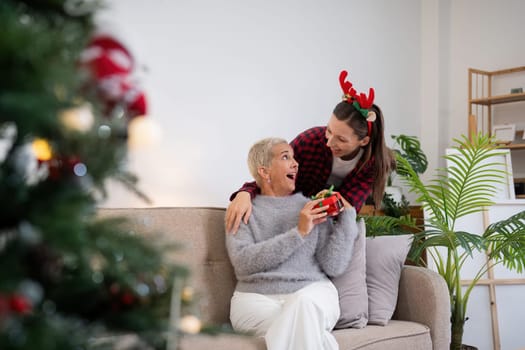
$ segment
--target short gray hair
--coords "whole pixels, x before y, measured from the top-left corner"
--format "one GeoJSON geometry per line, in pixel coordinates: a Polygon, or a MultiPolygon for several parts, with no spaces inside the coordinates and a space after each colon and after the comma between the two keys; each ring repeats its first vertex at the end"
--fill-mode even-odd
{"type": "Polygon", "coordinates": [[[268,138],[265,138],[257,142],[250,148],[247,161],[250,172],[259,187],[261,187],[260,181],[261,180],[258,173],[258,168],[262,166],[269,167],[271,163],[273,156],[272,149],[275,145],[282,144],[288,144],[288,142],[281,138],[272,137],[268,138]]]}

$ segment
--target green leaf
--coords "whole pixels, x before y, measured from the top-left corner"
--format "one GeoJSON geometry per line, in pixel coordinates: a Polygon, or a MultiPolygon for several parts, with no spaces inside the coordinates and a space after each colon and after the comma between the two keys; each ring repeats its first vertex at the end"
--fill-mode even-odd
{"type": "Polygon", "coordinates": [[[425,154],[421,148],[420,141],[414,136],[409,136],[401,134],[402,135],[393,135],[391,136],[399,146],[400,146],[401,150],[396,150],[399,155],[407,160],[411,165],[416,172],[417,173],[421,174],[425,172],[428,166],[428,162],[427,158],[425,154]]]}
{"type": "Polygon", "coordinates": [[[366,228],[366,235],[369,237],[387,235],[397,235],[406,234],[409,232],[417,231],[419,228],[416,223],[416,219],[411,217],[410,215],[402,216],[398,218],[389,216],[370,216],[364,215],[357,218],[363,218],[365,222],[366,228]]]}
{"type": "Polygon", "coordinates": [[[506,267],[517,271],[518,273],[522,273],[525,269],[525,211],[522,211],[504,220],[491,224],[485,231],[483,236],[489,243],[490,258],[497,262],[502,262],[506,267]]]}

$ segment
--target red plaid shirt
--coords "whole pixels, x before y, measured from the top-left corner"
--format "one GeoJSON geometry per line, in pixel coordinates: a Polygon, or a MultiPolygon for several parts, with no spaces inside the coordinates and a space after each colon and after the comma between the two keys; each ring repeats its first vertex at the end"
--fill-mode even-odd
{"type": "MultiPolygon", "coordinates": [[[[332,170],[333,157],[330,148],[326,146],[326,140],[325,135],[326,127],[314,127],[303,132],[296,137],[290,144],[294,150],[294,156],[299,164],[299,170],[296,182],[296,192],[302,192],[305,196],[309,197],[314,195],[328,186],[327,182],[332,170]]],[[[373,158],[366,163],[361,171],[357,171],[362,165],[362,160],[359,161],[356,166],[343,180],[339,187],[335,188],[341,195],[353,205],[358,213],[372,190],[372,185],[374,178],[373,158]]],[[[244,184],[242,188],[231,196],[230,199],[234,198],[237,192],[242,191],[246,191],[250,193],[253,198],[256,194],[260,193],[260,189],[256,186],[255,182],[249,182],[244,184]]]]}

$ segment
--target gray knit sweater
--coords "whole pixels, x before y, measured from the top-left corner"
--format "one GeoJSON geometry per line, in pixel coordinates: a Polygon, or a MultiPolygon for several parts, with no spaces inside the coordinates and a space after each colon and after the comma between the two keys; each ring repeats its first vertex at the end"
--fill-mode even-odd
{"type": "Polygon", "coordinates": [[[259,195],[254,199],[252,213],[247,226],[243,222],[235,235],[228,234],[226,240],[227,250],[235,271],[238,282],[236,287],[236,291],[266,294],[284,294],[291,293],[313,282],[321,280],[327,276],[334,277],[343,273],[350,261],[357,232],[356,213],[354,209],[347,209],[339,215],[336,222],[330,218],[326,222],[316,225],[304,239],[298,231],[297,225],[300,211],[309,200],[301,194],[297,193],[286,197],[274,197],[259,195]]]}

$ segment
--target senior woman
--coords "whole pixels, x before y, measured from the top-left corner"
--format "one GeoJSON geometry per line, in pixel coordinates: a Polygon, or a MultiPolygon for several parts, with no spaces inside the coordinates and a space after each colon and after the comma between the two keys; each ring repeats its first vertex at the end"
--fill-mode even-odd
{"type": "Polygon", "coordinates": [[[238,281],[231,303],[230,318],[235,331],[252,333],[264,337],[269,350],[327,350],[338,349],[338,345],[331,332],[339,317],[340,311],[337,291],[328,277],[335,277],[343,273],[350,261],[357,230],[355,209],[349,206],[340,213],[336,220],[327,217],[326,206],[318,207],[319,200],[310,200],[299,193],[293,194],[298,167],[291,147],[285,140],[277,138],[266,138],[254,144],[249,151],[248,160],[249,169],[261,190],[261,195],[254,198],[252,216],[247,224],[242,222],[237,235],[226,235],[227,250],[238,281]]]}

